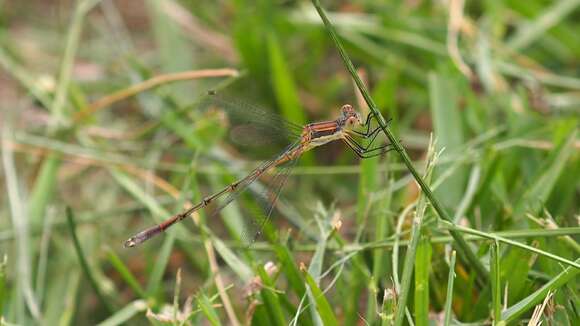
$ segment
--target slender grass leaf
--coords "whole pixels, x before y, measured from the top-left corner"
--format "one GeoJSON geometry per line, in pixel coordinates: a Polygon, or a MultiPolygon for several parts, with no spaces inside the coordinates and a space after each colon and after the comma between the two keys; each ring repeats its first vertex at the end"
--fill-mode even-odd
{"type": "Polygon", "coordinates": [[[453,298],[453,294],[455,275],[456,252],[452,250],[449,266],[449,271],[447,287],[447,294],[445,303],[444,314],[444,325],[448,326],[450,325],[453,312],[452,309],[453,298]]]}
{"type": "Polygon", "coordinates": [[[101,326],[111,326],[122,325],[126,324],[129,320],[138,314],[146,310],[147,308],[147,303],[143,300],[137,300],[128,304],[113,314],[105,320],[96,325],[101,326]]]}
{"type": "MultiPolygon", "coordinates": [[[[543,301],[547,294],[555,291],[559,288],[567,284],[569,281],[574,279],[580,272],[580,268],[570,266],[565,268],[562,272],[553,278],[547,283],[539,289],[522,300],[502,312],[501,317],[506,323],[512,322],[517,318],[539,303],[543,301]]],[[[574,262],[580,263],[580,259],[578,259],[574,262]]]]}
{"type": "Polygon", "coordinates": [[[71,234],[73,240],[73,244],[80,264],[82,269],[90,284],[98,298],[106,309],[111,313],[115,311],[109,299],[104,296],[100,287],[89,265],[85,255],[81,247],[78,237],[76,233],[76,228],[73,214],[71,209],[67,207],[66,214],[69,230],[71,234]]]}
{"type": "Polygon", "coordinates": [[[165,270],[169,261],[175,240],[175,237],[174,233],[169,233],[164,239],[163,244],[160,250],[154,266],[153,270],[150,275],[147,287],[147,294],[150,296],[154,296],[161,287],[165,270]]]}
{"type": "Polygon", "coordinates": [[[421,326],[425,326],[429,325],[429,277],[431,262],[431,245],[429,240],[427,237],[423,236],[419,242],[415,259],[415,289],[414,298],[415,324],[421,326]]]}
{"type": "Polygon", "coordinates": [[[216,326],[221,325],[218,315],[212,304],[212,303],[206,295],[202,293],[196,299],[199,308],[208,320],[209,321],[211,325],[216,326]]]}
{"type": "Polygon", "coordinates": [[[238,275],[243,282],[247,283],[251,280],[252,276],[252,272],[249,266],[248,266],[222,241],[216,237],[212,237],[212,242],[216,250],[229,267],[238,275]]]}
{"type": "Polygon", "coordinates": [[[490,282],[492,297],[492,303],[493,319],[495,324],[501,322],[501,311],[502,307],[501,300],[502,293],[501,288],[501,278],[500,257],[499,242],[493,242],[490,248],[490,267],[491,284],[490,282]]]}
{"type": "Polygon", "coordinates": [[[115,268],[122,278],[137,295],[144,299],[147,296],[144,290],[139,283],[135,277],[127,267],[124,263],[112,249],[108,248],[107,251],[107,256],[111,265],[115,268]]]}
{"type": "Polygon", "coordinates": [[[543,167],[539,169],[530,186],[520,198],[514,210],[515,217],[521,217],[526,210],[530,208],[539,210],[546,201],[563,170],[567,161],[574,152],[574,143],[575,145],[578,129],[573,127],[568,136],[561,142],[551,154],[549,158],[545,161],[543,167]]]}
{"type": "MultiPolygon", "coordinates": [[[[457,106],[457,93],[453,82],[440,73],[431,73],[429,76],[429,86],[431,109],[433,120],[435,138],[439,147],[446,149],[441,158],[444,160],[451,154],[456,153],[464,142],[462,115],[457,106]]],[[[442,184],[435,192],[444,204],[451,207],[455,206],[460,202],[463,192],[466,176],[464,169],[458,169],[455,173],[442,184]]],[[[441,165],[436,168],[436,175],[439,175],[451,165],[441,165]]]]}
{"type": "Polygon", "coordinates": [[[286,325],[288,324],[284,317],[282,306],[279,298],[277,293],[273,291],[275,285],[262,266],[258,266],[258,273],[262,281],[264,286],[261,290],[260,293],[264,303],[267,308],[268,315],[270,319],[272,325],[286,325]]]}
{"type": "Polygon", "coordinates": [[[322,319],[324,325],[338,325],[338,322],[330,304],[327,300],[324,294],[320,289],[313,278],[306,270],[303,274],[310,290],[311,291],[315,301],[317,310],[321,319],[322,319]]]}

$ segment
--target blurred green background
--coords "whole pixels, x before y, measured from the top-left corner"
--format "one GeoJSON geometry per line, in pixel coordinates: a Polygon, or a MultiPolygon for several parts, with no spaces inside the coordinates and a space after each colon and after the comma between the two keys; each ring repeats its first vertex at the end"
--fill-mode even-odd
{"type": "MultiPolygon", "coordinates": [[[[362,162],[342,144],[331,144],[306,155],[294,166],[265,233],[248,249],[237,240],[244,225],[263,208],[255,199],[268,180],[247,191],[219,215],[209,218],[206,212],[136,249],[121,246],[127,237],[181,210],[186,202],[196,202],[246,174],[273,150],[266,145],[243,149],[224,136],[227,126],[216,124],[215,116],[198,114],[198,102],[209,89],[219,89],[240,102],[254,104],[297,124],[332,119],[345,102],[368,114],[317,12],[309,1],[30,1],[0,0],[0,124],[2,131],[0,217],[0,312],[3,324],[217,324],[391,324],[396,311],[401,279],[413,217],[422,217],[421,239],[412,262],[415,270],[407,301],[408,319],[419,325],[441,323],[447,314],[455,321],[484,323],[501,318],[516,325],[530,320],[534,307],[556,290],[544,309],[543,323],[578,325],[578,267],[561,276],[566,265],[525,249],[469,238],[475,252],[496,277],[483,286],[463,260],[456,263],[454,287],[448,287],[450,238],[430,208],[414,211],[421,193],[396,152],[362,162]],[[101,100],[157,76],[155,86],[98,107],[101,100]],[[170,81],[173,73],[212,69],[205,77],[170,81]]],[[[578,126],[580,99],[580,1],[434,1],[408,0],[404,1],[326,1],[322,2],[378,106],[419,170],[423,172],[431,133],[439,156],[430,182],[437,196],[456,223],[490,234],[494,232],[566,259],[578,260],[580,165],[578,126]]]]}

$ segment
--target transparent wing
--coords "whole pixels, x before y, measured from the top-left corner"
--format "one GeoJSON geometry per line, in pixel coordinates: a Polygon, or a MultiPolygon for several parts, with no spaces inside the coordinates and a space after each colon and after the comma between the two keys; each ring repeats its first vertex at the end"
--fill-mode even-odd
{"type": "Polygon", "coordinates": [[[302,127],[286,120],[278,115],[274,113],[234,98],[224,94],[211,93],[203,97],[195,106],[194,114],[200,114],[205,116],[210,115],[217,119],[222,127],[226,129],[227,137],[232,144],[239,147],[246,147],[242,150],[256,151],[258,148],[262,150],[266,149],[270,150],[268,157],[270,157],[300,137],[302,127]]]}
{"type": "Polygon", "coordinates": [[[259,203],[260,209],[254,210],[250,220],[240,239],[243,245],[248,249],[263,233],[271,241],[275,239],[273,228],[270,222],[276,210],[280,195],[287,182],[291,171],[295,166],[299,160],[298,158],[288,162],[282,167],[276,173],[269,182],[263,182],[257,186],[265,186],[261,189],[258,189],[256,197],[259,203]]]}
{"type": "MultiPolygon", "coordinates": [[[[251,172],[237,184],[235,191],[231,191],[217,202],[207,207],[210,224],[216,221],[215,217],[227,206],[251,189],[250,193],[253,200],[244,201],[244,213],[249,213],[241,230],[230,230],[237,234],[243,246],[249,247],[262,232],[264,228],[268,226],[268,222],[274,211],[275,205],[279,197],[281,191],[288,178],[288,175],[298,160],[298,158],[288,162],[277,168],[274,173],[268,171],[261,174],[255,174],[254,172],[264,169],[270,170],[276,160],[284,155],[277,155],[274,160],[266,161],[261,164],[251,172]]],[[[284,152],[293,150],[298,144],[297,142],[286,148],[284,152]]]]}

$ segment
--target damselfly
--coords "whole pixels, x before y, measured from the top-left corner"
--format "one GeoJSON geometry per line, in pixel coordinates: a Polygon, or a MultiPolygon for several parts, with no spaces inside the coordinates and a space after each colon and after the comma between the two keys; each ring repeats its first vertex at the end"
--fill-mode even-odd
{"type": "MultiPolygon", "coordinates": [[[[261,176],[286,163],[295,161],[304,153],[314,148],[336,141],[341,141],[349,147],[356,155],[362,159],[378,156],[391,150],[391,143],[375,145],[381,127],[370,128],[374,117],[371,112],[363,121],[360,114],[350,105],[346,104],[341,107],[339,117],[335,120],[312,123],[303,126],[299,135],[280,153],[275,155],[273,159],[265,161],[243,178],[230,184],[214,194],[204,197],[201,201],[189,208],[167,219],[161,223],[138,233],[125,241],[125,247],[133,247],[144,242],[168,229],[168,228],[199,210],[207,207],[221,198],[227,196],[222,204],[214,213],[218,212],[236,198],[238,194],[246,189],[261,176]]],[[[272,214],[274,203],[277,199],[284,182],[280,182],[270,199],[265,218],[260,221],[253,240],[257,237],[272,214]]],[[[280,117],[270,115],[267,122],[271,124],[294,125],[280,117]]],[[[232,107],[231,103],[221,100],[214,91],[209,91],[208,98],[214,99],[217,104],[225,104],[223,108],[232,107]]],[[[265,116],[258,112],[242,111],[241,115],[245,116],[247,120],[258,119],[265,116]]],[[[286,175],[280,179],[285,180],[286,175]]]]}

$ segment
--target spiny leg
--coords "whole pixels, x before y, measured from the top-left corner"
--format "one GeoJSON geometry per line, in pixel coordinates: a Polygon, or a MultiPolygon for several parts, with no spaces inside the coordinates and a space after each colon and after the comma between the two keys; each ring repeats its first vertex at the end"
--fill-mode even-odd
{"type": "Polygon", "coordinates": [[[387,148],[393,145],[391,143],[387,144],[369,149],[369,148],[373,143],[376,137],[371,140],[367,145],[368,146],[364,146],[357,142],[352,136],[347,134],[345,137],[349,141],[351,145],[355,146],[361,153],[368,153],[387,148]]]}
{"type": "Polygon", "coordinates": [[[363,159],[375,157],[392,150],[392,144],[386,144],[382,146],[367,150],[362,149],[360,144],[357,143],[349,137],[345,137],[347,138],[343,138],[343,141],[354,151],[356,155],[363,159]]]}

